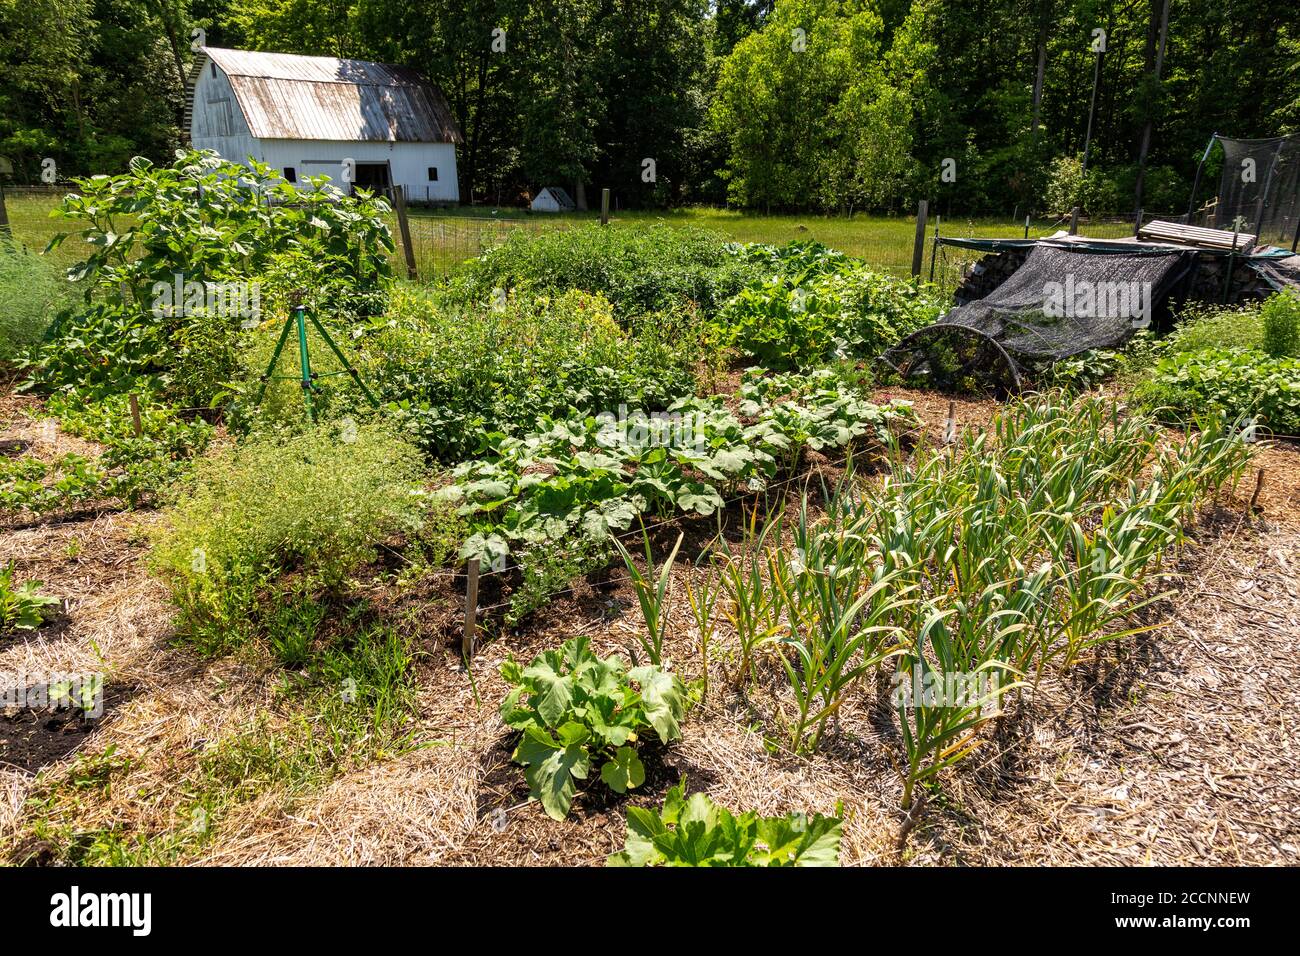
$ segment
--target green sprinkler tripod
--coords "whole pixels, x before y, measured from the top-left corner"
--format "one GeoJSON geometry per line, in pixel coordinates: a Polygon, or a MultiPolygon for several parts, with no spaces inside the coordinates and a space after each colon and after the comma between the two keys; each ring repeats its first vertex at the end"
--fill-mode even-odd
{"type": "Polygon", "coordinates": [[[274,379],[299,381],[301,387],[309,419],[315,421],[312,393],[318,390],[316,379],[332,375],[349,374],[372,406],[378,408],[378,403],[359,375],[322,325],[314,316],[308,316],[305,304],[298,304],[293,306],[281,332],[278,342],[265,374],[261,377],[261,385],[254,403],[255,408],[263,399],[269,382],[274,379]],[[307,338],[307,325],[309,321],[342,364],[342,369],[333,372],[319,373],[311,370],[307,338]],[[300,375],[275,375],[274,371],[290,334],[296,324],[300,361],[300,375]]]}

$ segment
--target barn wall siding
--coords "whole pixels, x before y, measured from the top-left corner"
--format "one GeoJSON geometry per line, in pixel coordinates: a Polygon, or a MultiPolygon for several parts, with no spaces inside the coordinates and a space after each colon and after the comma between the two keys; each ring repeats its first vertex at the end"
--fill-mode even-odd
{"type": "Polygon", "coordinates": [[[194,148],[214,150],[225,159],[243,163],[250,157],[262,161],[260,143],[253,138],[226,74],[218,68],[213,77],[213,69],[205,66],[195,87],[191,124],[191,141],[194,148]]]}
{"type": "Polygon", "coordinates": [[[454,145],[445,143],[400,143],[346,142],[306,140],[262,140],[260,146],[265,162],[278,169],[295,167],[300,181],[308,175],[327,175],[335,185],[341,185],[342,162],[346,157],[360,162],[390,162],[392,183],[405,186],[409,198],[414,201],[457,202],[459,198],[454,145]],[[438,182],[429,182],[427,176],[429,166],[438,168],[438,182]]]}

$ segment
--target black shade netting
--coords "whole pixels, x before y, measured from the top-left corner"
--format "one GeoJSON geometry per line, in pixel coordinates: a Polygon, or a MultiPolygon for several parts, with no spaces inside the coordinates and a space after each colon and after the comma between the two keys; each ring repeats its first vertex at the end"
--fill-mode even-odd
{"type": "Polygon", "coordinates": [[[1177,283],[1186,276],[1194,261],[1191,254],[1176,250],[1124,253],[1069,248],[1065,245],[1036,245],[1022,266],[986,297],[951,310],[934,324],[903,340],[884,357],[898,369],[927,367],[935,375],[954,358],[967,358],[956,373],[969,372],[1018,381],[1022,366],[1066,358],[1091,349],[1120,347],[1138,330],[1151,326],[1154,313],[1177,283]],[[952,341],[964,337],[972,340],[964,349],[970,356],[950,356],[952,341]],[[922,357],[936,348],[943,349],[943,361],[922,357]]]}
{"type": "Polygon", "coordinates": [[[1289,136],[1257,140],[1217,138],[1224,151],[1224,163],[1212,225],[1217,228],[1257,235],[1259,242],[1287,246],[1293,241],[1300,218],[1300,133],[1289,136]]]}

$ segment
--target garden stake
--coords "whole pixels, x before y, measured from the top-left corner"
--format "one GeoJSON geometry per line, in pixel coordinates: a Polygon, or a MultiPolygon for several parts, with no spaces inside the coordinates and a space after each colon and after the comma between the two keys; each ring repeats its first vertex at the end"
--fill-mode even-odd
{"type": "Polygon", "coordinates": [[[311,393],[318,389],[316,379],[330,375],[349,374],[372,407],[378,408],[378,403],[357,372],[316,317],[307,315],[306,306],[299,303],[293,307],[285,323],[254,402],[254,408],[262,403],[269,381],[276,379],[298,381],[302,390],[309,419],[315,422],[315,413],[311,393]],[[313,372],[311,368],[307,337],[307,326],[308,320],[317,331],[343,366],[341,370],[323,373],[313,372]],[[274,370],[291,331],[296,325],[300,358],[300,375],[296,377],[288,375],[275,375],[274,370]]]}
{"type": "Polygon", "coordinates": [[[467,666],[474,653],[478,596],[479,571],[480,567],[479,559],[475,558],[467,561],[467,585],[464,618],[464,628],[462,642],[462,654],[467,666]]]}
{"type": "Polygon", "coordinates": [[[1255,513],[1258,507],[1257,503],[1265,481],[1265,469],[1261,467],[1258,469],[1256,485],[1249,504],[1248,513],[1255,513]]]}
{"type": "Polygon", "coordinates": [[[135,393],[130,393],[129,398],[129,404],[134,435],[138,438],[142,436],[142,424],[138,398],[135,393]]]}

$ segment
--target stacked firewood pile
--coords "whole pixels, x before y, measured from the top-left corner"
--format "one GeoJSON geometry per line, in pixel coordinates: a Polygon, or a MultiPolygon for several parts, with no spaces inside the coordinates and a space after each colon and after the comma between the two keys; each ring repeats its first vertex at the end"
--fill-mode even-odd
{"type": "Polygon", "coordinates": [[[954,292],[954,304],[958,306],[984,298],[1000,285],[1023,265],[1029,254],[1028,249],[1016,249],[986,255],[973,263],[954,292]]]}

